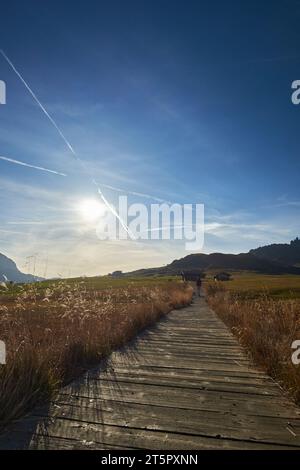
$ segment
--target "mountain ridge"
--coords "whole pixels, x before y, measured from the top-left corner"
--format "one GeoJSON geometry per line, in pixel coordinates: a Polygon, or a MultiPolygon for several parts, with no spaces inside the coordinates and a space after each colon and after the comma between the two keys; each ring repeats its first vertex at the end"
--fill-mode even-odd
{"type": "Polygon", "coordinates": [[[300,264],[300,241],[298,237],[297,237],[289,243],[281,244],[272,244],[256,248],[249,251],[257,257],[264,259],[268,259],[279,263],[291,265],[300,264]]]}
{"type": "Polygon", "coordinates": [[[296,274],[300,275],[300,261],[300,241],[298,237],[289,244],[273,244],[260,247],[253,249],[246,253],[232,254],[217,253],[205,254],[190,254],[182,258],[174,260],[166,266],[154,268],[136,270],[125,274],[136,275],[148,275],[163,274],[167,275],[178,274],[182,271],[187,270],[197,271],[212,270],[216,270],[241,271],[245,270],[268,274],[296,274]]]}
{"type": "MultiPolygon", "coordinates": [[[[247,253],[231,254],[218,253],[204,254],[198,253],[194,254],[190,254],[182,258],[174,260],[165,266],[153,268],[146,268],[120,274],[126,276],[176,275],[180,274],[183,271],[200,271],[214,270],[241,271],[245,270],[268,274],[295,274],[300,275],[300,241],[298,237],[289,243],[265,245],[251,250],[247,253]]],[[[34,282],[43,279],[31,274],[26,274],[21,272],[14,261],[5,255],[0,253],[0,281],[4,281],[5,277],[10,281],[23,283],[30,282],[34,282]]]]}

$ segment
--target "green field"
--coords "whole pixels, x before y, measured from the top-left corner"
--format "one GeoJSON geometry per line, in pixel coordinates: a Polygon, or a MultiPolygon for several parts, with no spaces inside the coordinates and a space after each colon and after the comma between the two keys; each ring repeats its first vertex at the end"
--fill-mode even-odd
{"type": "MultiPolygon", "coordinates": [[[[242,297],[253,298],[266,294],[275,299],[287,299],[300,298],[300,276],[294,275],[269,275],[246,272],[234,272],[232,275],[232,280],[218,283],[225,289],[242,297]]],[[[42,295],[45,289],[54,287],[60,284],[64,284],[72,286],[79,284],[87,290],[103,290],[117,288],[132,287],[132,288],[161,286],[166,283],[173,281],[180,280],[180,277],[172,276],[125,277],[115,278],[108,276],[96,277],[84,277],[43,281],[35,284],[38,293],[42,295]]],[[[27,289],[31,285],[17,284],[12,286],[6,291],[0,289],[0,300],[8,299],[27,289]]],[[[205,284],[215,284],[209,272],[205,280],[205,284]]]]}
{"type": "MultiPolygon", "coordinates": [[[[263,295],[267,295],[272,298],[277,299],[291,299],[300,298],[300,276],[296,275],[290,275],[286,274],[282,275],[269,275],[246,272],[236,272],[232,274],[232,280],[220,283],[225,289],[240,296],[240,297],[253,298],[263,295]]],[[[214,283],[208,275],[206,282],[210,284],[214,283]]]]}

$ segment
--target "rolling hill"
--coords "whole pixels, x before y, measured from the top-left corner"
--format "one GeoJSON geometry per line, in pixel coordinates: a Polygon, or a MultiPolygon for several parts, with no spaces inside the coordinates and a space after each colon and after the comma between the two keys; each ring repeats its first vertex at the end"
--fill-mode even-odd
{"type": "Polygon", "coordinates": [[[191,254],[174,261],[167,265],[162,267],[138,270],[130,273],[130,275],[171,275],[180,274],[181,271],[204,271],[208,270],[215,271],[221,270],[236,271],[251,271],[268,274],[296,274],[300,275],[300,240],[297,238],[289,244],[275,244],[266,246],[251,250],[247,253],[233,254],[214,253],[210,254],[191,254]]]}
{"type": "MultiPolygon", "coordinates": [[[[232,254],[215,253],[207,254],[191,254],[179,259],[173,261],[169,264],[161,267],[141,269],[123,274],[118,271],[119,276],[142,276],[165,275],[177,275],[184,271],[193,271],[197,272],[208,271],[250,271],[268,274],[295,274],[300,275],[300,240],[297,238],[288,244],[273,244],[250,250],[248,253],[232,254]]],[[[3,274],[11,281],[18,282],[33,282],[43,279],[29,274],[24,274],[17,268],[16,263],[6,256],[0,253],[0,281],[4,280],[3,274]]]]}

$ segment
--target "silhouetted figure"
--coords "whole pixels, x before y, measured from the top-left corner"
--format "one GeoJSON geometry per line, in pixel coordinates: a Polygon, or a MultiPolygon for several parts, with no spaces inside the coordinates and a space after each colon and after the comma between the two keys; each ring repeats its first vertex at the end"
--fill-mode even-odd
{"type": "Polygon", "coordinates": [[[199,276],[196,282],[197,289],[197,293],[200,298],[201,295],[201,289],[202,281],[200,276],[199,276]]]}

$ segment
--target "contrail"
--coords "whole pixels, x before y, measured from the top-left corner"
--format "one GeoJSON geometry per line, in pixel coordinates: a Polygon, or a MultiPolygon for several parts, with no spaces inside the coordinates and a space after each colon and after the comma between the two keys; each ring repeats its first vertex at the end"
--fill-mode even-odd
{"type": "Polygon", "coordinates": [[[11,61],[7,56],[1,48],[0,52],[4,58],[8,63],[12,69],[16,74],[24,85],[35,101],[42,110],[47,117],[58,132],[61,137],[64,141],[67,146],[74,156],[76,156],[76,154],[72,146],[64,135],[63,133],[54,120],[51,116],[37,97],[31,88],[24,79],[11,61]]]}
{"type": "Polygon", "coordinates": [[[175,225],[167,225],[160,227],[156,227],[147,229],[141,232],[141,233],[148,232],[152,232],[163,231],[173,229],[184,229],[188,227],[190,228],[194,226],[196,224],[179,224],[175,225]]]}
{"type": "Polygon", "coordinates": [[[132,191],[128,191],[123,189],[112,186],[102,183],[101,182],[101,186],[114,191],[128,194],[153,200],[161,203],[172,204],[172,202],[144,193],[136,192],[132,191]]]}
{"type": "Polygon", "coordinates": [[[54,174],[61,176],[67,176],[66,174],[53,170],[46,168],[26,163],[21,161],[6,157],[2,156],[0,156],[0,160],[2,160],[19,165],[31,168],[42,171],[54,174]]]}
{"type": "MultiPolygon", "coordinates": [[[[159,203],[166,204],[170,205],[177,204],[177,203],[167,200],[165,200],[149,194],[131,191],[129,191],[113,186],[102,183],[101,182],[101,186],[111,190],[114,191],[127,194],[136,196],[141,197],[159,202],[159,203]]],[[[193,209],[194,208],[188,206],[184,209],[188,211],[193,209]]]]}
{"type": "MultiPolygon", "coordinates": [[[[57,131],[73,155],[82,165],[84,169],[86,169],[86,165],[77,154],[74,149],[57,124],[37,97],[36,95],[17,69],[2,49],[0,49],[1,54],[15,73],[24,85],[35,101],[57,131]]],[[[102,193],[101,189],[97,186],[98,193],[106,206],[118,219],[121,223],[126,232],[131,236],[129,229],[126,224],[122,221],[120,217],[106,199],[102,193]]],[[[95,184],[94,180],[91,181],[95,184]]]]}
{"type": "Polygon", "coordinates": [[[115,215],[121,224],[125,231],[129,234],[132,239],[136,239],[135,238],[133,234],[129,229],[113,206],[108,202],[99,188],[98,187],[98,192],[100,196],[113,215],[115,215]]]}

